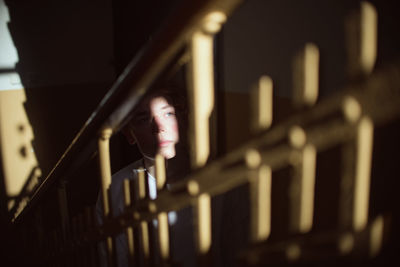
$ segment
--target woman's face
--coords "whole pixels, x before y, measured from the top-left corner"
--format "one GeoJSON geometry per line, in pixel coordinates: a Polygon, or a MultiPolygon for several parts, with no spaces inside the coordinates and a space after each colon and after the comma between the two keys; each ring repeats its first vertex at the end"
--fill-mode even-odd
{"type": "Polygon", "coordinates": [[[137,143],[142,154],[149,159],[153,159],[158,152],[167,159],[175,157],[176,153],[175,146],[179,140],[179,134],[178,123],[175,112],[175,108],[170,104],[168,102],[166,98],[162,96],[156,96],[144,101],[135,112],[131,124],[130,122],[132,133],[137,143]]]}

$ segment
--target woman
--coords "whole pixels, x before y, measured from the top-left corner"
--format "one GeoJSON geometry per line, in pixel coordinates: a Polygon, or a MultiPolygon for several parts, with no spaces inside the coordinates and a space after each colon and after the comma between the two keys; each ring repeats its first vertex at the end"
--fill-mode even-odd
{"type": "MultiPolygon", "coordinates": [[[[155,176],[155,155],[160,154],[166,159],[167,185],[176,181],[187,175],[189,171],[189,158],[186,143],[186,119],[185,98],[170,88],[155,91],[146,96],[133,111],[132,118],[122,131],[126,138],[129,144],[137,144],[141,154],[142,158],[130,164],[117,172],[113,174],[110,188],[111,194],[111,208],[113,216],[118,216],[124,212],[124,204],[123,185],[125,179],[130,179],[137,183],[139,172],[144,170],[148,188],[149,198],[154,200],[157,195],[156,181],[155,176]]],[[[128,266],[128,259],[127,240],[125,234],[119,234],[115,240],[115,248],[117,256],[118,266],[128,266]]],[[[102,200],[100,196],[97,202],[97,219],[101,225],[103,220],[102,200]]],[[[106,266],[106,254],[104,244],[101,244],[99,249],[100,253],[100,262],[102,266],[106,266]]],[[[170,212],[168,215],[170,224],[174,224],[177,220],[176,213],[170,212]]],[[[188,251],[186,254],[193,254],[188,251]]]]}

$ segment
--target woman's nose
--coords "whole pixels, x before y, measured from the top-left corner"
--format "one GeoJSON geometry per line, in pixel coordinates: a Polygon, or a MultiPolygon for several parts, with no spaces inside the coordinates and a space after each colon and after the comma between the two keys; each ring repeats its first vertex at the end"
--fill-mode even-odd
{"type": "Polygon", "coordinates": [[[165,130],[165,126],[162,120],[163,119],[157,118],[159,117],[154,117],[152,122],[153,130],[155,133],[164,132],[165,130]]]}

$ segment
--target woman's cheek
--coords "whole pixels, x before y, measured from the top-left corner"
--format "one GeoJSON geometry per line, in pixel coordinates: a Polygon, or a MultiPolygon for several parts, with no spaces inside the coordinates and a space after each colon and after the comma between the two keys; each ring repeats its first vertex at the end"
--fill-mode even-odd
{"type": "Polygon", "coordinates": [[[179,130],[178,123],[174,123],[176,124],[173,124],[172,129],[176,137],[176,140],[174,141],[179,141],[179,130]]]}

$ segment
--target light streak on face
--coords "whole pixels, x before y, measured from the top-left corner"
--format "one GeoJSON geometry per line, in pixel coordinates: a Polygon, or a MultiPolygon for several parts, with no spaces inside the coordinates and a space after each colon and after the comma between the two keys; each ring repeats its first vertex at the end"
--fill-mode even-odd
{"type": "Polygon", "coordinates": [[[166,98],[162,96],[157,96],[144,101],[137,109],[130,124],[133,135],[143,156],[150,159],[154,159],[155,155],[159,153],[167,159],[175,158],[176,152],[175,146],[178,142],[179,138],[178,121],[175,112],[175,108],[170,104],[168,102],[166,98]]]}

